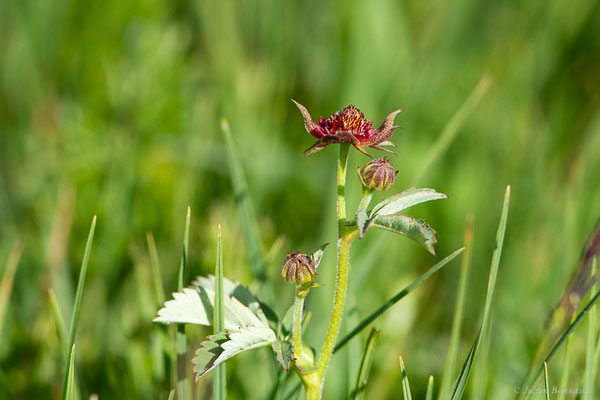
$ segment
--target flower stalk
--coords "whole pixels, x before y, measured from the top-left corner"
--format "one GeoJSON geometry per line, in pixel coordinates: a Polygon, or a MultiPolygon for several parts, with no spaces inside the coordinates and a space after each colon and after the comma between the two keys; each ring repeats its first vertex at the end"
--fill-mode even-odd
{"type": "Polygon", "coordinates": [[[320,398],[322,392],[326,369],[330,360],[340,328],[347,289],[349,266],[349,253],[351,244],[356,237],[357,231],[355,227],[346,227],[345,185],[349,147],[348,143],[340,143],[337,171],[337,203],[338,237],[337,272],[333,307],[325,340],[315,370],[303,378],[306,391],[306,399],[315,400],[320,398]]]}
{"type": "Polygon", "coordinates": [[[373,189],[364,187],[366,188],[363,188],[363,196],[359,204],[358,209],[366,209],[369,205],[373,195],[373,189]]]}
{"type": "MultiPolygon", "coordinates": [[[[297,353],[301,353],[303,348],[301,336],[302,315],[303,311],[304,303],[305,298],[296,294],[294,306],[293,325],[293,345],[296,352],[297,353]]],[[[296,354],[297,358],[301,354],[296,354]]]]}

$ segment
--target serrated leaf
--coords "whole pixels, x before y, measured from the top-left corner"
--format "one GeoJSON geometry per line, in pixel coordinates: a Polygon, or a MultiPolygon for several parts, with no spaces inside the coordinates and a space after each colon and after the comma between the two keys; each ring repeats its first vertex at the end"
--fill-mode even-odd
{"type": "MultiPolygon", "coordinates": [[[[254,315],[261,320],[264,326],[268,326],[268,320],[263,309],[263,305],[259,301],[250,291],[250,290],[240,283],[236,281],[232,281],[224,277],[223,282],[223,289],[225,298],[226,318],[229,311],[228,304],[228,298],[234,299],[243,306],[251,310],[254,315]]],[[[215,283],[215,277],[209,274],[208,277],[198,277],[191,285],[205,289],[211,299],[214,297],[215,283]]],[[[239,324],[239,326],[244,326],[249,324],[239,324]]],[[[227,325],[225,329],[231,329],[227,325]]]]}
{"type": "Polygon", "coordinates": [[[373,221],[373,219],[370,219],[367,212],[365,208],[362,208],[357,211],[356,218],[356,220],[358,231],[359,238],[362,239],[373,221]]]}
{"type": "Polygon", "coordinates": [[[177,292],[173,293],[173,300],[166,301],[163,308],[160,309],[157,317],[152,320],[155,322],[166,324],[183,323],[205,325],[210,325],[212,318],[212,305],[210,308],[210,319],[208,318],[206,307],[200,296],[199,290],[188,288],[183,288],[181,292],[177,292]]]}
{"type": "Polygon", "coordinates": [[[290,366],[293,359],[293,348],[292,344],[288,341],[283,341],[277,340],[272,343],[272,348],[274,353],[276,357],[277,362],[283,367],[286,372],[289,372],[290,366]]]}
{"type": "Polygon", "coordinates": [[[196,381],[218,365],[226,361],[239,353],[258,347],[271,345],[276,339],[275,333],[270,328],[260,327],[247,327],[228,333],[220,333],[208,336],[208,340],[201,343],[201,347],[194,352],[196,356],[192,360],[194,367],[193,369],[196,373],[196,381]]]}
{"type": "Polygon", "coordinates": [[[396,214],[409,207],[425,202],[446,198],[449,196],[438,192],[433,189],[425,188],[411,188],[390,197],[377,204],[370,213],[369,217],[372,218],[378,215],[389,215],[396,214]]]}
{"type": "Polygon", "coordinates": [[[377,216],[372,223],[372,226],[375,227],[403,235],[416,241],[424,247],[433,255],[435,255],[434,245],[438,242],[435,236],[436,232],[429,226],[425,220],[415,218],[411,216],[403,215],[387,215],[385,216],[377,216]]]}
{"type": "MultiPolygon", "coordinates": [[[[198,277],[189,288],[183,288],[181,292],[173,293],[173,299],[164,303],[164,307],[159,310],[158,316],[152,321],[165,324],[185,323],[211,326],[213,318],[215,291],[215,279],[213,275],[206,277],[198,277]]],[[[263,310],[263,305],[253,296],[249,290],[239,283],[223,278],[223,286],[225,313],[225,330],[234,330],[244,326],[269,327],[269,322],[263,310]]]]}

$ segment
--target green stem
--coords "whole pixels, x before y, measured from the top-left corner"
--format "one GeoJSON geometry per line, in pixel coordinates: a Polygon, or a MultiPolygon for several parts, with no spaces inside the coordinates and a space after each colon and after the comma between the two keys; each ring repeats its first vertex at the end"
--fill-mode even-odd
{"type": "Polygon", "coordinates": [[[301,335],[302,313],[303,312],[304,298],[297,295],[296,294],[294,306],[293,327],[293,340],[294,352],[297,354],[301,353],[303,348],[302,344],[301,335]]]}
{"type": "Polygon", "coordinates": [[[346,231],[345,223],[346,217],[345,194],[346,172],[349,148],[349,144],[344,143],[340,144],[337,169],[337,208],[338,230],[338,240],[341,239],[346,231]]]}
{"type": "Polygon", "coordinates": [[[341,322],[347,287],[349,264],[349,254],[351,243],[356,238],[357,229],[346,227],[346,215],[345,194],[346,172],[349,148],[349,144],[341,144],[339,153],[337,173],[337,207],[338,229],[338,242],[337,273],[333,307],[331,317],[326,336],[317,364],[317,371],[315,371],[318,378],[315,383],[318,382],[318,392],[313,388],[307,388],[307,399],[318,399],[322,392],[323,385],[326,369],[332,354],[339,331],[341,322]]]}
{"type": "Polygon", "coordinates": [[[359,204],[358,209],[359,210],[364,208],[366,210],[369,205],[373,195],[373,189],[369,188],[364,188],[363,186],[363,196],[359,204]]]}

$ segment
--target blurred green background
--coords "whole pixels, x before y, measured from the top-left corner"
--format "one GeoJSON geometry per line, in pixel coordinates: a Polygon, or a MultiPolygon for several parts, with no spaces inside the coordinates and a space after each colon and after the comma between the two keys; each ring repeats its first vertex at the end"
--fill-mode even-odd
{"type": "MultiPolygon", "coordinates": [[[[418,185],[448,193],[451,199],[415,207],[410,213],[427,219],[438,232],[438,260],[462,245],[466,215],[475,215],[475,240],[459,357],[461,364],[477,332],[504,189],[512,184],[511,210],[495,301],[490,343],[484,365],[477,365],[486,399],[508,399],[526,371],[551,309],[555,306],[600,213],[600,7],[599,1],[396,1],[392,0],[274,1],[56,1],[0,1],[0,271],[4,271],[11,247],[21,238],[25,244],[0,332],[0,398],[60,398],[65,367],[47,290],[55,290],[63,317],[70,315],[86,237],[93,214],[99,217],[84,294],[77,340],[76,372],[84,399],[96,392],[100,398],[166,398],[173,385],[168,328],[150,323],[158,308],[146,244],[146,232],[154,233],[166,292],[174,292],[187,205],[192,207],[189,278],[214,271],[217,224],[223,227],[225,275],[255,289],[218,120],[227,118],[247,178],[263,254],[273,249],[266,275],[281,314],[293,300],[292,288],[277,278],[287,249],[311,251],[324,242],[335,242],[335,150],[332,146],[306,159],[302,153],[312,142],[290,97],[307,106],[314,118],[328,115],[352,102],[377,124],[394,108],[406,110],[395,121],[405,127],[394,134],[398,155],[391,162],[400,171],[392,192],[418,185]],[[480,82],[473,104],[440,142],[442,132],[480,82]]],[[[403,356],[414,393],[422,396],[430,373],[440,382],[453,314],[460,263],[455,261],[374,323],[381,331],[366,397],[373,399],[397,399],[402,395],[398,355],[403,356]]],[[[345,328],[361,319],[437,261],[410,240],[376,231],[354,245],[345,328]]],[[[271,389],[277,368],[268,348],[241,355],[226,365],[231,399],[263,399],[271,389]]],[[[333,292],[335,256],[331,245],[320,269],[321,289],[315,289],[306,303],[312,314],[307,340],[317,348],[323,339],[333,292]]],[[[325,398],[344,398],[353,385],[367,331],[337,356],[329,369],[325,398]]],[[[359,184],[353,171],[368,159],[354,150],[349,160],[350,213],[359,200],[359,184]]],[[[572,387],[579,387],[586,328],[575,331],[572,387]]],[[[192,386],[198,399],[210,396],[210,374],[192,386]]],[[[189,355],[210,329],[189,328],[189,355]]],[[[560,362],[550,365],[551,380],[558,381],[560,362]]],[[[291,389],[298,380],[293,375],[285,386],[291,389]]],[[[482,394],[469,387],[468,399],[482,394]]]]}

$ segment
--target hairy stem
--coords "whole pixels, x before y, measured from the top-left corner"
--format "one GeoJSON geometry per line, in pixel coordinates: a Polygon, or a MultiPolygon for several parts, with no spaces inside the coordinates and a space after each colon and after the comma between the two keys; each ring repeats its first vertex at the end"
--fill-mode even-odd
{"type": "Polygon", "coordinates": [[[337,273],[333,307],[331,317],[326,336],[317,364],[317,371],[319,386],[318,393],[321,394],[326,370],[333,351],[340,327],[345,299],[347,288],[347,284],[349,265],[349,253],[351,244],[357,233],[356,228],[350,228],[346,227],[345,187],[349,144],[341,144],[339,153],[337,173],[337,208],[338,230],[338,240],[337,273]]]}
{"type": "Polygon", "coordinates": [[[293,325],[293,341],[294,351],[296,354],[300,354],[303,348],[302,345],[301,333],[302,315],[304,303],[304,298],[297,295],[296,294],[294,306],[293,325]]]}

